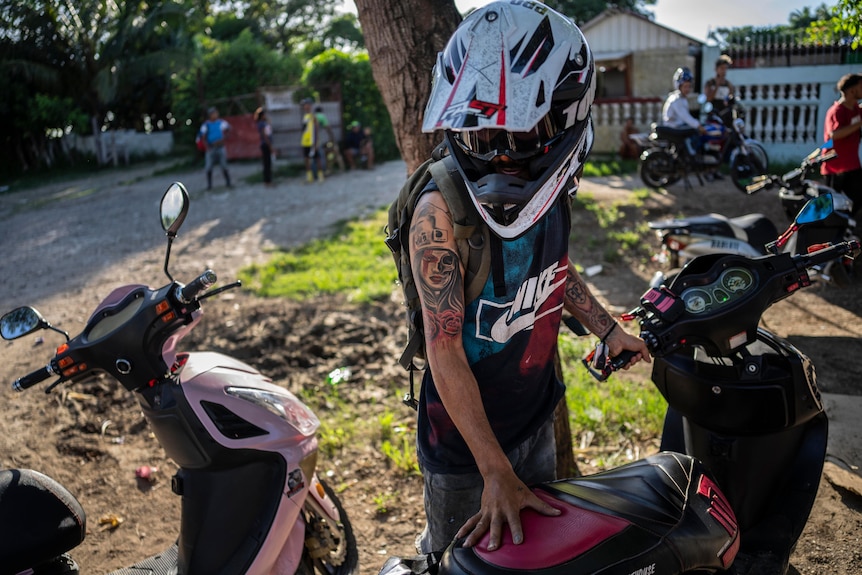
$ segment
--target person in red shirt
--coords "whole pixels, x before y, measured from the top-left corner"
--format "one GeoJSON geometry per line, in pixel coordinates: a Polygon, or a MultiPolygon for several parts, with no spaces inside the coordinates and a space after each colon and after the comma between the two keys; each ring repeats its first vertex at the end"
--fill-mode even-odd
{"type": "Polygon", "coordinates": [[[837,157],[821,164],[821,174],[825,176],[827,184],[835,190],[844,192],[853,200],[854,210],[862,209],[862,164],[860,164],[859,149],[862,132],[862,109],[859,104],[862,99],[862,74],[851,73],[841,77],[836,86],[842,95],[829,109],[826,115],[824,129],[824,141],[832,140],[837,157]]]}

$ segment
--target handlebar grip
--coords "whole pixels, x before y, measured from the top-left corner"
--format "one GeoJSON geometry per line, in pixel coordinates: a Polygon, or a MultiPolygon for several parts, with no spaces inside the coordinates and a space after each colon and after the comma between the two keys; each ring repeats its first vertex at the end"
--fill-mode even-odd
{"type": "Polygon", "coordinates": [[[610,363],[614,371],[619,370],[630,362],[632,358],[636,356],[638,352],[633,351],[629,350],[624,350],[616,356],[610,358],[610,363]]]}
{"type": "Polygon", "coordinates": [[[190,303],[199,295],[205,291],[217,281],[217,277],[214,271],[208,269],[197,278],[180,289],[180,298],[183,303],[190,303]]]}
{"type": "Polygon", "coordinates": [[[17,379],[12,385],[12,389],[15,391],[20,392],[37,384],[52,376],[54,373],[50,365],[47,366],[22,377],[17,379]]]}
{"type": "Polygon", "coordinates": [[[801,258],[804,267],[808,267],[828,262],[842,255],[849,254],[857,254],[860,250],[860,242],[856,240],[841,242],[826,248],[807,254],[802,254],[796,257],[801,258]]]}
{"type": "Polygon", "coordinates": [[[745,190],[748,195],[751,195],[760,191],[768,187],[772,184],[772,177],[766,177],[766,178],[759,180],[745,186],[745,190]]]}

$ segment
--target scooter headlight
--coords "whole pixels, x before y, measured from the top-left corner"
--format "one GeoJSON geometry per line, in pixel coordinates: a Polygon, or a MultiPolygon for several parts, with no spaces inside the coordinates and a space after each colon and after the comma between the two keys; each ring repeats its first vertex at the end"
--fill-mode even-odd
{"type": "Polygon", "coordinates": [[[316,415],[293,394],[285,389],[278,392],[266,391],[258,389],[237,387],[227,387],[224,393],[247,401],[263,408],[284,420],[305,436],[312,436],[318,428],[320,423],[316,415]]]}

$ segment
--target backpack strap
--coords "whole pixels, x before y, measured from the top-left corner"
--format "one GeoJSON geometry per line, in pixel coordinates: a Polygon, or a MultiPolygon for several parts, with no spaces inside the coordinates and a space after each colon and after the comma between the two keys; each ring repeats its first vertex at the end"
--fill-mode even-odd
{"type": "Polygon", "coordinates": [[[452,156],[448,155],[429,166],[429,171],[444,198],[452,216],[455,238],[461,261],[465,269],[465,304],[473,301],[481,294],[491,268],[491,240],[488,226],[484,224],[469,196],[465,184],[452,156]]]}

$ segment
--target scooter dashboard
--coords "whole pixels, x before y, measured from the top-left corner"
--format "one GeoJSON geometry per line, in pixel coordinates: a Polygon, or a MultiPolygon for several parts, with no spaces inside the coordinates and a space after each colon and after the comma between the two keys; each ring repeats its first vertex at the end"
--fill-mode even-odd
{"type": "Polygon", "coordinates": [[[686,311],[692,314],[698,315],[722,309],[745,296],[755,285],[755,278],[751,272],[741,267],[730,267],[722,272],[716,280],[706,285],[693,286],[684,290],[680,296],[684,302],[686,311]]]}

